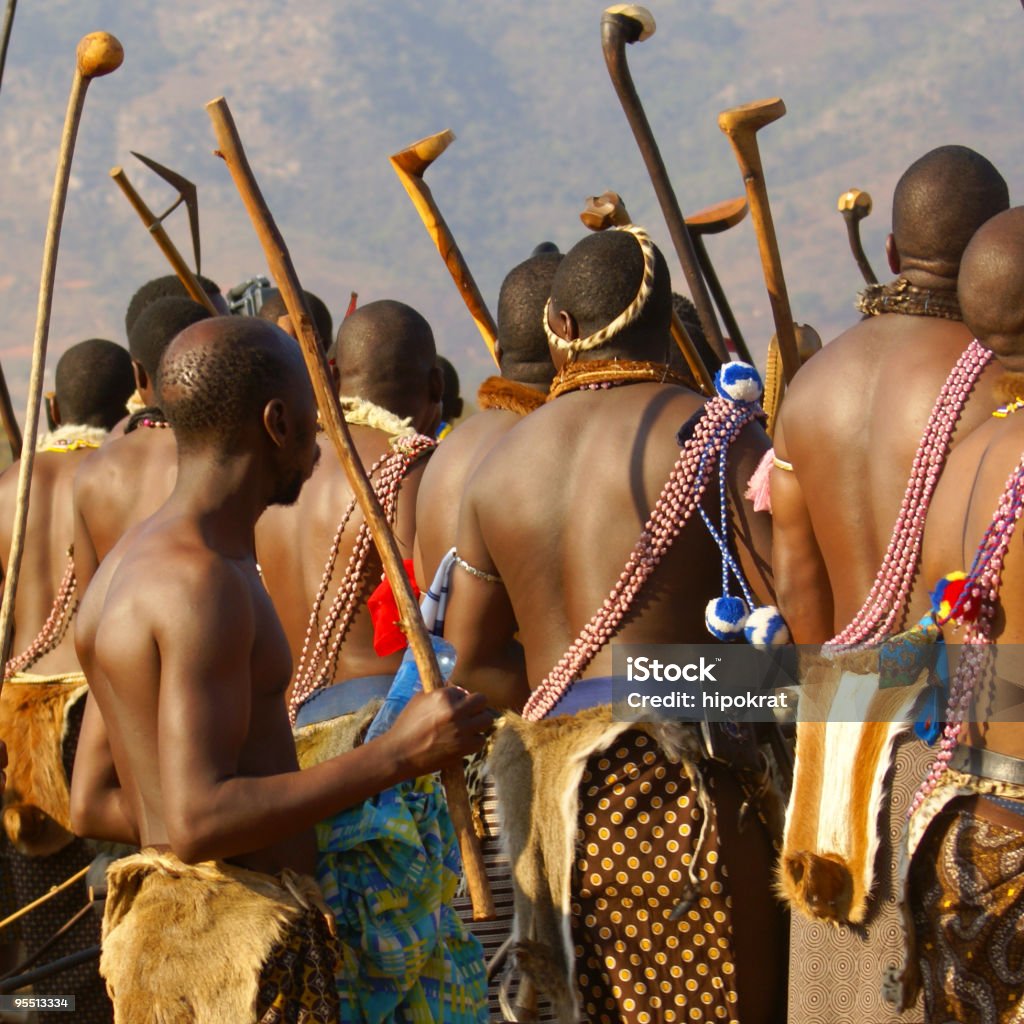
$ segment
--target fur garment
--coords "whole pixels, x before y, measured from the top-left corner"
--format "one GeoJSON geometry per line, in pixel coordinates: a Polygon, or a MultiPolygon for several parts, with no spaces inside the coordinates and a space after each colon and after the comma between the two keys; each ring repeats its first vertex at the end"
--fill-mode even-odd
{"type": "Polygon", "coordinates": [[[512,866],[515,912],[513,936],[518,963],[524,975],[548,997],[559,1022],[570,1024],[580,1019],[571,931],[571,877],[574,860],[580,784],[588,759],[610,747],[626,730],[639,729],[651,736],[669,762],[682,763],[707,820],[711,807],[697,767],[702,754],[697,727],[680,723],[635,723],[613,720],[610,706],[601,706],[574,715],[551,718],[534,723],[507,713],[496,733],[488,765],[496,787],[501,813],[501,832],[512,866]]]}
{"type": "Polygon", "coordinates": [[[8,837],[18,851],[29,856],[46,856],[57,852],[71,842],[69,781],[64,766],[63,745],[69,729],[71,711],[87,692],[85,677],[79,673],[55,677],[36,676],[20,672],[7,681],[0,695],[0,735],[7,743],[9,759],[6,788],[3,798],[3,824],[8,837]]]}
{"type": "Polygon", "coordinates": [[[115,1024],[250,1024],[255,1019],[261,972],[271,954],[310,906],[320,906],[323,902],[314,880],[286,872],[282,879],[213,861],[189,866],[170,854],[148,850],[112,863],[108,871],[108,887],[103,924],[100,970],[115,1006],[115,1024]]]}
{"type": "Polygon", "coordinates": [[[493,376],[484,380],[478,389],[477,404],[481,410],[494,409],[512,412],[520,416],[524,416],[545,404],[547,394],[519,382],[497,376],[493,376]]]}
{"type": "Polygon", "coordinates": [[[911,685],[879,688],[879,651],[872,649],[829,657],[814,655],[802,658],[795,769],[778,877],[778,891],[796,910],[813,917],[860,925],[866,920],[875,876],[875,858],[880,845],[879,819],[887,794],[893,750],[898,737],[911,725],[918,700],[929,678],[925,667],[911,685]]]}
{"type": "Polygon", "coordinates": [[[383,702],[382,698],[374,698],[357,711],[324,721],[295,727],[293,733],[300,768],[305,769],[315,766],[338,755],[352,750],[362,742],[366,732],[383,702]]]}

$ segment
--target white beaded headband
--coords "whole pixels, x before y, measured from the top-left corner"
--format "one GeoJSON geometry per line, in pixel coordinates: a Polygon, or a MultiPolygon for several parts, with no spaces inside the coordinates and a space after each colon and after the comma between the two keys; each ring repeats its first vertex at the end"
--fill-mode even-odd
{"type": "Polygon", "coordinates": [[[625,225],[610,229],[629,233],[636,239],[643,256],[643,274],[637,294],[631,303],[617,316],[602,328],[587,337],[570,341],[562,338],[553,331],[549,322],[550,297],[543,313],[543,325],[549,343],[558,349],[575,353],[599,347],[633,323],[641,314],[653,290],[655,267],[654,245],[644,229],[636,225],[625,225]]]}

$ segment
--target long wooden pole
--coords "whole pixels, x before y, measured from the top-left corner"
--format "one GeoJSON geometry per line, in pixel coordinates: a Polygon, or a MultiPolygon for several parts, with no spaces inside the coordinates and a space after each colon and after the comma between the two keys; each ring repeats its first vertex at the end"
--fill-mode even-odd
{"type": "Polygon", "coordinates": [[[388,158],[392,166],[420,216],[429,235],[434,242],[494,361],[498,364],[496,349],[497,328],[470,270],[429,188],[423,180],[424,171],[456,138],[450,129],[420,140],[388,158]]]}
{"type": "Polygon", "coordinates": [[[782,99],[774,98],[745,105],[722,112],[718,118],[719,127],[730,141],[746,187],[751,214],[758,242],[764,278],[770,301],[786,383],[790,382],[800,367],[800,363],[793,320],[771,213],[756,134],[759,129],[783,116],[787,112],[782,99]]]}
{"type": "MultiPolygon", "coordinates": [[[[444,687],[434,651],[404,568],[396,541],[352,442],[317,334],[285,242],[275,223],[248,162],[226,100],[221,96],[206,105],[218,141],[218,153],[225,161],[262,245],[269,269],[280,290],[310,374],[325,431],[331,439],[379,552],[426,692],[444,687]]],[[[457,765],[442,772],[452,821],[458,836],[475,920],[493,918],[494,908],[472,820],[463,770],[457,765]]]]}
{"type": "Polygon", "coordinates": [[[156,217],[130,182],[122,168],[118,166],[111,169],[110,176],[118,186],[138,215],[192,299],[203,306],[214,316],[219,316],[220,313],[170,238],[160,220],[156,217]]]}
{"type": "Polygon", "coordinates": [[[0,84],[2,81],[5,67],[8,48],[12,30],[16,7],[17,0],[8,0],[3,24],[2,33],[0,36],[0,84]]]}
{"type": "Polygon", "coordinates": [[[726,362],[730,359],[704,278],[701,272],[688,230],[663,160],[630,73],[625,53],[625,45],[648,38],[655,30],[654,19],[648,10],[636,5],[619,5],[605,11],[601,22],[602,46],[610,77],[639,148],[667,224],[672,241],[681,265],[707,341],[721,362],[726,362]]]}
{"type": "Polygon", "coordinates": [[[13,635],[13,611],[24,546],[36,442],[59,240],[75,143],[87,89],[92,78],[108,74],[117,69],[123,61],[123,48],[116,38],[104,31],[84,36],[77,46],[76,65],[61,140],[44,249],[31,368],[25,418],[25,442],[19,468],[15,515],[0,614],[0,688],[10,658],[13,635]]]}

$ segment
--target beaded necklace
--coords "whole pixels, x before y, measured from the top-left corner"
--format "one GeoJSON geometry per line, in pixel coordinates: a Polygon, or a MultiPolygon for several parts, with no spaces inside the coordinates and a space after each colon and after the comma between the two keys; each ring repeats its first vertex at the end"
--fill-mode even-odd
{"type": "MultiPolygon", "coordinates": [[[[290,720],[293,726],[299,709],[317,690],[333,682],[342,644],[363,599],[369,581],[364,573],[372,545],[372,535],[365,521],[360,525],[350,557],[332,601],[321,624],[320,616],[334,573],[343,535],[356,507],[356,498],[352,496],[335,532],[311,613],[288,707],[290,720]]],[[[403,479],[417,460],[436,446],[435,441],[422,435],[392,437],[390,449],[374,463],[368,474],[389,525],[396,521],[399,490],[403,479]]]]}
{"type": "Polygon", "coordinates": [[[959,743],[965,719],[976,689],[989,664],[988,648],[991,644],[991,630],[998,600],[1005,555],[1024,506],[1024,456],[1008,478],[993,518],[977,550],[963,590],[948,614],[938,621],[939,626],[961,616],[971,599],[978,603],[977,617],[966,625],[961,656],[950,690],[945,717],[945,726],[937,755],[925,780],[913,798],[908,816],[912,816],[934,789],[946,771],[959,743]]]}
{"type": "Polygon", "coordinates": [[[763,413],[756,405],[717,397],[708,402],[690,437],[685,443],[623,570],[600,609],[594,614],[557,664],[533,692],[523,711],[524,719],[539,721],[554,708],[586,667],[615,634],[641,590],[701,502],[716,460],[713,456],[729,446],[744,427],[763,413]]]}
{"type": "Polygon", "coordinates": [[[77,588],[73,557],[73,547],[68,549],[64,573],[59,585],[48,617],[37,635],[22,654],[10,659],[5,667],[4,680],[9,679],[19,672],[27,671],[44,656],[54,650],[64,638],[77,610],[78,603],[76,594],[77,588]]]}
{"type": "Polygon", "coordinates": [[[934,405],[914,458],[908,483],[886,553],[870,592],[854,619],[830,641],[827,645],[852,646],[878,642],[890,635],[894,624],[905,612],[919,561],[927,511],[947,455],[951,439],[963,409],[978,378],[992,359],[992,353],[975,340],[970,344],[952,369],[934,405]]]}
{"type": "Polygon", "coordinates": [[[668,383],[696,389],[691,379],[660,362],[610,359],[581,362],[570,362],[563,366],[552,382],[548,397],[548,402],[570,391],[609,389],[619,385],[642,382],[668,383]]]}
{"type": "Polygon", "coordinates": [[[874,316],[890,313],[936,317],[957,321],[962,320],[956,289],[945,290],[931,289],[911,284],[906,278],[900,277],[890,283],[868,285],[858,296],[856,305],[859,311],[868,316],[874,316]]]}

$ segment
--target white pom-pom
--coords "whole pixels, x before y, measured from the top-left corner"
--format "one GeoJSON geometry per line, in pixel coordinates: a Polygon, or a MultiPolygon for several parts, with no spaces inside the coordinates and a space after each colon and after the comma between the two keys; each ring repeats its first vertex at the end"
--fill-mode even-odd
{"type": "Polygon", "coordinates": [[[730,362],[722,365],[714,379],[716,391],[720,396],[734,402],[752,403],[759,401],[763,392],[763,385],[757,370],[746,362],[730,362]]]}
{"type": "Polygon", "coordinates": [[[756,608],[747,616],[744,628],[744,634],[747,641],[751,644],[759,646],[779,646],[787,644],[790,639],[790,634],[787,626],[778,608],[769,605],[756,608]]]}
{"type": "Polygon", "coordinates": [[[723,596],[710,601],[706,608],[705,619],[708,630],[719,640],[732,640],[742,635],[748,612],[747,604],[740,598],[732,596],[723,596]]]}

